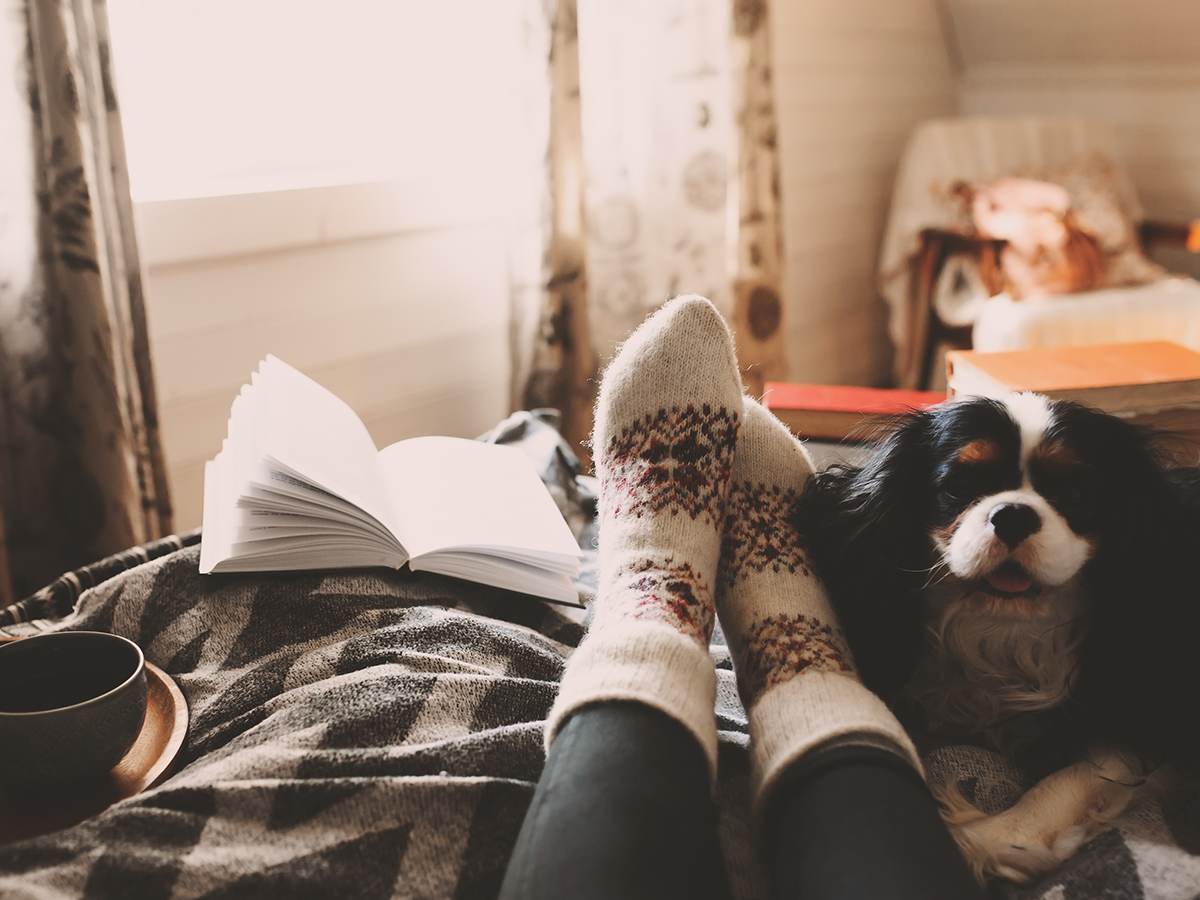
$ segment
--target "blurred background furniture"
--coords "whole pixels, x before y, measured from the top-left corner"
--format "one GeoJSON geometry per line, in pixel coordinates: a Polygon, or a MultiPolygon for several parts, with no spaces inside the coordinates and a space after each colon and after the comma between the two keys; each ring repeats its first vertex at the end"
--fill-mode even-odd
{"type": "Polygon", "coordinates": [[[1118,156],[1112,131],[1105,125],[1084,118],[1022,116],[930,120],[915,131],[901,160],[878,268],[879,288],[889,307],[889,332],[896,349],[893,377],[896,387],[942,389],[945,383],[944,353],[948,349],[1000,350],[1109,342],[1169,339],[1200,350],[1200,282],[1171,275],[1148,259],[1147,249],[1160,242],[1183,243],[1196,250],[1196,229],[1189,225],[1145,221],[1134,186],[1118,156]],[[1090,290],[1023,297],[1014,287],[1005,256],[1008,242],[979,228],[979,196],[1013,177],[1060,186],[1070,205],[1061,216],[1075,238],[1091,251],[1091,269],[1081,280],[1090,290]]]}

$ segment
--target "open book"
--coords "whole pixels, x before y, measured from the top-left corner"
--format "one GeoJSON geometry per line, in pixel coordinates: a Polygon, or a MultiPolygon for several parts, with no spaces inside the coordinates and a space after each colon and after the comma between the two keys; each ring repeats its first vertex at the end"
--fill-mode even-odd
{"type": "Polygon", "coordinates": [[[582,555],[567,524],[527,457],[515,448],[452,437],[417,437],[377,450],[365,426],[349,406],[307,376],[269,355],[234,402],[222,450],[205,467],[201,572],[249,572],[382,566],[435,572],[568,603],[579,604],[570,577],[578,572],[582,555]]]}

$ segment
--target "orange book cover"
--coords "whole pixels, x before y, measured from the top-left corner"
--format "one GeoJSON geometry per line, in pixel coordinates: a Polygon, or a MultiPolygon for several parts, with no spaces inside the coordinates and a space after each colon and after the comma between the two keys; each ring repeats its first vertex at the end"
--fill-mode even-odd
{"type": "Polygon", "coordinates": [[[1174,383],[1200,380],[1200,353],[1168,341],[1139,342],[1041,348],[986,353],[974,351],[952,351],[947,354],[948,380],[969,386],[981,375],[1012,391],[1031,391],[1041,393],[1077,392],[1101,388],[1174,383]]]}

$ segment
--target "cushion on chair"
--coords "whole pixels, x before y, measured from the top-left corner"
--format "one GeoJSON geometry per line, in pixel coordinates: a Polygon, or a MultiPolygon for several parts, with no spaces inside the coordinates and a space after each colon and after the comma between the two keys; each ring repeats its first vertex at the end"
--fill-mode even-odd
{"type": "Polygon", "coordinates": [[[1099,153],[1086,153],[1064,165],[1040,172],[1040,179],[1005,177],[987,182],[960,186],[953,196],[963,202],[970,200],[968,227],[982,237],[1008,241],[1001,255],[1007,291],[1014,299],[1081,292],[1106,287],[1146,284],[1166,278],[1166,270],[1146,258],[1137,240],[1136,224],[1121,207],[1114,185],[1114,166],[1099,153]]]}
{"type": "Polygon", "coordinates": [[[1077,295],[1034,298],[1017,301],[1004,294],[985,300],[976,308],[977,316],[973,330],[973,349],[989,352],[1041,347],[1152,340],[1169,340],[1200,351],[1200,282],[1184,278],[1170,278],[1150,284],[1110,288],[1077,295]]]}

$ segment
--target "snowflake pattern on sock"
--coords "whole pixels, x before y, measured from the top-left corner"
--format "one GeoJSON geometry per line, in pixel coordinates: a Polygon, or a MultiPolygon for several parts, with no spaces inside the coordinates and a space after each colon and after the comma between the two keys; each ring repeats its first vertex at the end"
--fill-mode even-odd
{"type": "Polygon", "coordinates": [[[705,403],[698,409],[689,404],[686,408],[661,409],[626,427],[607,441],[599,467],[602,479],[601,495],[605,498],[604,516],[614,517],[682,511],[695,520],[703,516],[706,524],[719,524],[723,516],[724,496],[729,480],[738,427],[738,414],[723,407],[716,409],[705,403]]]}
{"type": "Polygon", "coordinates": [[[770,688],[789,681],[805,671],[820,671],[854,676],[855,672],[848,646],[840,629],[815,617],[797,613],[767,617],[753,624],[746,634],[745,663],[739,673],[739,689],[748,708],[770,688]]]}
{"type": "Polygon", "coordinates": [[[776,573],[786,572],[803,577],[812,577],[811,569],[800,544],[798,534],[789,517],[797,498],[796,490],[754,484],[748,481],[731,485],[726,503],[726,518],[722,546],[721,579],[725,586],[732,587],[740,575],[772,569],[776,573]]]}
{"type": "Polygon", "coordinates": [[[646,558],[618,576],[606,602],[622,609],[632,618],[662,622],[693,638],[703,647],[707,647],[712,635],[714,620],[714,608],[709,585],[689,563],[676,564],[673,559],[659,560],[646,558]]]}

